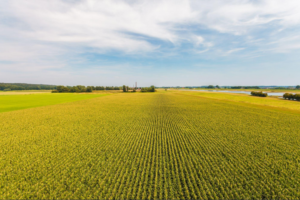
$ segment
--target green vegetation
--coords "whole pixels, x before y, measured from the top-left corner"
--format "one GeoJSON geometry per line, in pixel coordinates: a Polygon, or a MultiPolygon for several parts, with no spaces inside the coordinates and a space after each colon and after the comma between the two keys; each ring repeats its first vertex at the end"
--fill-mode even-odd
{"type": "MultiPolygon", "coordinates": [[[[299,144],[300,140],[299,129],[300,114],[294,111],[284,110],[269,107],[205,98],[199,95],[190,95],[198,92],[159,91],[155,93],[123,93],[73,102],[10,112],[0,113],[0,153],[1,157],[0,168],[0,199],[300,199],[300,175],[299,171],[300,153],[299,144]]],[[[270,98],[246,97],[252,99],[261,99],[272,102],[270,98]]],[[[48,94],[48,96],[63,95],[83,95],[81,94],[48,94]]],[[[281,100],[285,103],[300,103],[281,100]]]]}
{"type": "Polygon", "coordinates": [[[77,86],[70,87],[62,86],[57,86],[57,89],[52,91],[52,93],[71,93],[69,92],[73,93],[88,92],[92,92],[93,90],[93,86],[88,86],[86,87],[81,85],[77,85],[77,86]]]}
{"type": "Polygon", "coordinates": [[[0,83],[0,90],[6,91],[15,90],[51,90],[56,89],[56,86],[54,85],[35,84],[17,83],[0,83]]]}
{"type": "Polygon", "coordinates": [[[120,90],[120,87],[114,86],[108,87],[110,86],[106,86],[105,89],[106,90],[120,90]]]}
{"type": "Polygon", "coordinates": [[[74,87],[68,86],[57,86],[57,89],[52,91],[52,93],[74,93],[89,92],[93,92],[93,90],[120,90],[120,88],[118,87],[111,87],[95,86],[97,87],[91,86],[87,86],[87,87],[80,85],[76,85],[78,86],[72,86],[74,87]]]}
{"type": "Polygon", "coordinates": [[[76,85],[78,86],[72,86],[74,87],[68,86],[57,86],[57,89],[52,91],[52,93],[72,93],[77,92],[75,93],[86,92],[93,92],[93,90],[120,90],[120,88],[118,87],[111,87],[95,86],[97,87],[91,86],[87,86],[87,87],[80,85],[76,85]]]}
{"type": "Polygon", "coordinates": [[[141,88],[141,92],[155,92],[156,90],[155,91],[155,86],[151,85],[153,86],[147,87],[145,87],[141,88]]]}
{"type": "Polygon", "coordinates": [[[0,113],[10,111],[23,109],[28,108],[43,106],[58,104],[63,103],[76,101],[93,98],[102,96],[106,96],[108,94],[59,94],[43,93],[45,94],[41,94],[19,95],[0,95],[0,113]]]}
{"type": "Polygon", "coordinates": [[[30,94],[34,93],[32,94],[45,93],[51,93],[51,90],[13,90],[11,91],[0,91],[0,95],[15,95],[26,94],[30,94]]]}
{"type": "MultiPolygon", "coordinates": [[[[79,85],[75,86],[60,86],[52,85],[36,84],[16,83],[0,83],[0,91],[22,90],[54,90],[54,93],[59,92],[86,92],[84,91],[88,89],[84,86],[79,85]]],[[[114,86],[105,86],[107,87],[101,86],[89,86],[87,87],[91,87],[92,90],[120,90],[120,87],[114,86]]]]}
{"type": "Polygon", "coordinates": [[[96,86],[94,90],[105,90],[105,87],[103,86],[96,86]]]}
{"type": "Polygon", "coordinates": [[[124,85],[122,87],[123,92],[128,92],[129,91],[129,87],[124,85]]]}
{"type": "Polygon", "coordinates": [[[93,91],[93,87],[89,86],[87,86],[86,91],[87,92],[92,92],[93,91]]]}
{"type": "Polygon", "coordinates": [[[283,96],[284,99],[293,100],[300,101],[300,94],[297,94],[285,93],[283,96]]]}
{"type": "Polygon", "coordinates": [[[252,91],[251,94],[253,96],[266,97],[269,95],[267,93],[263,93],[261,90],[260,92],[252,91]]]}

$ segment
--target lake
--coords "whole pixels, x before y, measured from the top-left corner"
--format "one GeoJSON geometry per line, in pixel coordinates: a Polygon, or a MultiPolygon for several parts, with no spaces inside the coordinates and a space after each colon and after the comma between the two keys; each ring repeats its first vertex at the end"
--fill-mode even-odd
{"type": "MultiPolygon", "coordinates": [[[[251,95],[251,92],[247,91],[235,91],[219,90],[192,90],[195,91],[203,91],[216,92],[220,92],[231,93],[235,93],[246,94],[251,95]]],[[[276,93],[272,92],[265,92],[268,93],[268,96],[282,96],[286,93],[278,92],[274,92],[276,93]]]]}

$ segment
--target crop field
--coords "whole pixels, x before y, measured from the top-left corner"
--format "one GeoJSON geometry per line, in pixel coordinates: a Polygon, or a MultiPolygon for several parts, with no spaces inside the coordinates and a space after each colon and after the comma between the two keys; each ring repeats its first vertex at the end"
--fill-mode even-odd
{"type": "Polygon", "coordinates": [[[56,104],[76,101],[93,98],[102,96],[106,96],[108,94],[76,94],[68,93],[60,94],[42,93],[34,92],[36,93],[26,92],[19,93],[17,92],[11,92],[4,95],[0,95],[0,113],[10,111],[23,109],[28,108],[43,106],[52,105],[56,104]]]}
{"type": "Polygon", "coordinates": [[[292,111],[275,108],[202,97],[185,92],[160,91],[155,93],[120,93],[61,104],[51,105],[0,113],[0,199],[67,199],[203,199],[300,199],[300,124],[300,112],[292,111]]]}
{"type": "Polygon", "coordinates": [[[294,110],[300,111],[300,103],[297,101],[293,101],[285,100],[281,98],[273,97],[260,97],[252,96],[245,94],[224,93],[212,92],[201,92],[181,91],[175,92],[179,94],[184,94],[193,96],[197,96],[201,97],[210,98],[218,100],[222,100],[252,104],[263,106],[268,106],[272,107],[279,108],[294,110]]]}

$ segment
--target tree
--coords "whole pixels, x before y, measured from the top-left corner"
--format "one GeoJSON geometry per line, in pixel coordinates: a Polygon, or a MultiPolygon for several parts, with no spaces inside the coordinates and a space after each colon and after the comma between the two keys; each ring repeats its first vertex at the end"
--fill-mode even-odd
{"type": "Polygon", "coordinates": [[[293,100],[294,99],[294,95],[290,93],[285,93],[283,96],[284,99],[293,100]]]}
{"type": "Polygon", "coordinates": [[[8,89],[15,90],[41,90],[39,89],[47,90],[51,90],[56,89],[56,87],[55,85],[51,85],[35,84],[18,83],[0,83],[0,90],[8,89]]]}
{"type": "MultiPolygon", "coordinates": [[[[106,85],[105,90],[115,90],[115,87],[113,86],[109,87],[111,86],[107,86],[106,85]]],[[[118,86],[117,88],[119,89],[118,86]]]]}
{"type": "Polygon", "coordinates": [[[57,86],[57,91],[60,92],[69,92],[70,91],[69,88],[68,88],[64,86],[57,86]]]}
{"type": "Polygon", "coordinates": [[[297,84],[296,89],[300,89],[300,85],[298,85],[297,84]]]}
{"type": "Polygon", "coordinates": [[[242,87],[240,86],[235,86],[231,87],[231,89],[242,89],[242,87]]]}
{"type": "Polygon", "coordinates": [[[216,85],[216,88],[219,89],[220,89],[219,85],[216,85]]]}
{"type": "Polygon", "coordinates": [[[81,85],[77,85],[76,87],[81,91],[79,92],[86,92],[86,87],[81,85]]]}
{"type": "Polygon", "coordinates": [[[94,89],[99,90],[105,90],[105,87],[103,86],[96,86],[96,88],[94,89]]]}
{"type": "Polygon", "coordinates": [[[87,92],[92,92],[93,90],[92,86],[87,86],[86,91],[87,92]]]}
{"type": "Polygon", "coordinates": [[[155,86],[153,85],[151,85],[149,89],[149,92],[155,92],[155,86]]]}
{"type": "Polygon", "coordinates": [[[79,92],[81,91],[77,88],[79,87],[74,86],[69,90],[72,92],[79,92]]]}
{"type": "Polygon", "coordinates": [[[126,87],[127,86],[123,85],[123,92],[126,92],[126,87]]]}
{"type": "Polygon", "coordinates": [[[212,89],[216,88],[212,85],[210,85],[206,88],[212,89]]]}
{"type": "Polygon", "coordinates": [[[295,100],[300,101],[300,94],[295,94],[294,96],[295,100]]]}
{"type": "Polygon", "coordinates": [[[253,91],[252,90],[251,95],[254,96],[266,97],[269,95],[266,93],[253,91]]]}
{"type": "Polygon", "coordinates": [[[155,87],[153,84],[152,86],[143,88],[141,88],[141,92],[155,92],[155,87]]]}
{"type": "Polygon", "coordinates": [[[62,92],[64,87],[65,86],[57,86],[57,90],[58,92],[62,92]]]}

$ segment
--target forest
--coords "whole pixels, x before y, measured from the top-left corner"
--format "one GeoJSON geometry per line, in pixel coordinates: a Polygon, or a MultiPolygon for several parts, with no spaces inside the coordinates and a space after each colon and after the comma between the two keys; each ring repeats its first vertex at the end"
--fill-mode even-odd
{"type": "Polygon", "coordinates": [[[18,83],[0,83],[0,90],[4,91],[17,90],[51,90],[56,89],[57,86],[55,85],[36,84],[18,83]]]}
{"type": "Polygon", "coordinates": [[[79,85],[75,86],[57,86],[56,90],[53,90],[52,93],[59,93],[78,92],[76,93],[85,92],[92,92],[94,90],[120,90],[120,87],[114,86],[105,86],[107,87],[101,86],[87,86],[87,87],[82,85],[79,85]]]}

